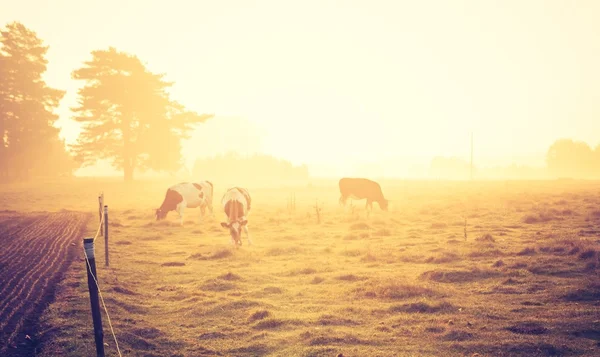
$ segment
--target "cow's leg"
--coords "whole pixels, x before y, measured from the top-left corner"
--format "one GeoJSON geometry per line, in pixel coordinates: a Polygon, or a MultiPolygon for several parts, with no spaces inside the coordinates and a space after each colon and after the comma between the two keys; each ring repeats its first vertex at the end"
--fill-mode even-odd
{"type": "Polygon", "coordinates": [[[370,211],[372,211],[372,201],[369,199],[367,199],[366,206],[366,213],[368,218],[370,214],[370,211]]]}
{"type": "Polygon", "coordinates": [[[339,205],[342,206],[346,206],[347,201],[347,197],[342,195],[341,194],[339,201],[339,205]]]}
{"type": "Polygon", "coordinates": [[[204,217],[205,213],[205,209],[203,205],[200,205],[199,210],[200,208],[199,223],[202,223],[203,219],[202,218],[204,217]]]}
{"type": "Polygon", "coordinates": [[[214,213],[213,208],[212,201],[209,201],[208,203],[208,207],[211,214],[211,216],[215,217],[214,216],[214,213]]]}
{"type": "Polygon", "coordinates": [[[180,225],[183,226],[184,222],[184,213],[186,204],[184,200],[183,202],[182,202],[178,204],[176,209],[180,217],[180,225]]]}
{"type": "Polygon", "coordinates": [[[248,245],[252,245],[252,244],[249,233],[248,226],[247,224],[243,226],[243,229],[247,237],[248,243],[248,245]]]}

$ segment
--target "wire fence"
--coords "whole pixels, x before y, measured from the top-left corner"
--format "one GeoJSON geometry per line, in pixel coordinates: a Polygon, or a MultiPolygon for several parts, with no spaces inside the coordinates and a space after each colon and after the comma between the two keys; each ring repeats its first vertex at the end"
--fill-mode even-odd
{"type": "MultiPolygon", "coordinates": [[[[92,272],[91,274],[98,290],[98,294],[102,303],[112,335],[115,342],[115,345],[119,356],[122,357],[122,354],[119,347],[118,341],[115,334],[110,317],[109,313],[102,295],[100,287],[96,276],[92,272]]],[[[101,228],[104,223],[104,214],[100,220],[98,229],[93,239],[94,243],[101,232],[101,228]]],[[[85,254],[85,247],[84,250],[84,255],[87,265],[91,273],[92,270],[87,254],[85,254]]]]}

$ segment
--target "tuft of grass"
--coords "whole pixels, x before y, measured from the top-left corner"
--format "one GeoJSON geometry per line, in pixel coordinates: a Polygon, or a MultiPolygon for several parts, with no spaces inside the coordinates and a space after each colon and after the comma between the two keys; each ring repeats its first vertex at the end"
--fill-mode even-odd
{"type": "Polygon", "coordinates": [[[355,290],[358,295],[362,297],[397,300],[418,297],[431,297],[440,295],[435,290],[421,286],[395,282],[376,282],[370,281],[369,283],[355,290]]]}
{"type": "Polygon", "coordinates": [[[425,261],[426,263],[437,264],[445,264],[461,260],[461,259],[458,255],[454,253],[445,252],[440,255],[436,256],[432,256],[426,259],[425,261]]]}
{"type": "Polygon", "coordinates": [[[336,279],[346,281],[360,281],[368,279],[369,278],[363,277],[362,277],[352,274],[347,274],[336,277],[336,279]]]}
{"type": "Polygon", "coordinates": [[[200,289],[204,291],[209,291],[216,292],[232,290],[237,288],[235,284],[212,279],[207,281],[201,286],[200,285],[200,289]]]}
{"type": "Polygon", "coordinates": [[[205,340],[220,339],[226,338],[226,335],[220,332],[207,332],[209,333],[205,333],[201,334],[198,338],[201,340],[205,340]]]}
{"type": "Polygon", "coordinates": [[[438,334],[444,332],[446,328],[442,326],[429,326],[424,329],[425,332],[434,333],[438,334]]]}
{"type": "Polygon", "coordinates": [[[447,223],[443,222],[433,222],[430,226],[430,228],[435,229],[444,229],[448,227],[447,223]]]}
{"type": "Polygon", "coordinates": [[[226,248],[221,248],[214,252],[210,255],[209,259],[223,259],[229,257],[233,255],[232,251],[226,248]]]}
{"type": "Polygon", "coordinates": [[[191,255],[187,258],[189,259],[202,260],[207,259],[206,257],[201,254],[203,253],[196,253],[191,255]]]}
{"type": "Polygon", "coordinates": [[[549,212],[541,212],[537,214],[529,214],[523,217],[522,220],[523,223],[530,224],[543,223],[551,221],[557,219],[555,215],[553,213],[549,212]]]}
{"type": "Polygon", "coordinates": [[[359,256],[363,254],[363,251],[358,249],[353,249],[349,250],[345,250],[340,253],[340,254],[345,256],[354,257],[359,256]]]}
{"type": "Polygon", "coordinates": [[[537,335],[546,333],[549,330],[539,323],[535,322],[522,322],[506,328],[506,330],[510,331],[517,334],[524,334],[537,335]]]}
{"type": "Polygon", "coordinates": [[[355,223],[350,226],[350,230],[370,230],[371,228],[371,226],[363,222],[357,222],[359,223],[355,223]]]}
{"type": "Polygon", "coordinates": [[[390,236],[392,235],[392,231],[390,229],[384,228],[380,228],[382,229],[379,229],[373,233],[373,236],[378,237],[385,237],[390,236]]]}
{"type": "Polygon", "coordinates": [[[350,234],[346,234],[343,238],[343,240],[355,240],[359,239],[359,237],[358,235],[353,233],[348,233],[350,234]]]}
{"type": "Polygon", "coordinates": [[[363,262],[373,262],[377,261],[377,256],[375,255],[371,252],[367,252],[363,257],[361,257],[360,261],[363,262]]]}
{"type": "Polygon", "coordinates": [[[291,324],[292,325],[298,325],[302,322],[298,320],[284,319],[270,318],[266,318],[256,323],[252,328],[261,330],[268,329],[276,329],[283,326],[291,324]]]}
{"type": "Polygon", "coordinates": [[[224,259],[233,256],[233,252],[230,250],[226,248],[220,248],[208,255],[205,255],[199,252],[191,255],[187,258],[189,259],[202,260],[215,260],[224,259]]]}
{"type": "Polygon", "coordinates": [[[155,339],[159,337],[164,336],[164,333],[156,328],[152,327],[146,327],[142,328],[137,328],[132,330],[132,333],[140,337],[147,339],[155,339]]]}
{"type": "Polygon", "coordinates": [[[367,345],[371,344],[369,341],[361,339],[355,336],[351,335],[346,335],[342,337],[328,335],[316,337],[310,340],[309,345],[313,346],[318,345],[340,345],[344,346],[349,345],[367,345]]]}
{"type": "Polygon", "coordinates": [[[472,333],[460,330],[453,330],[449,332],[442,336],[442,339],[446,341],[465,341],[470,340],[474,338],[474,336],[472,333]]]}
{"type": "Polygon", "coordinates": [[[162,263],[161,266],[166,267],[176,267],[185,266],[185,263],[181,262],[164,262],[166,263],[162,263]]]}
{"type": "Polygon", "coordinates": [[[489,257],[493,258],[503,256],[504,254],[501,250],[488,247],[483,247],[485,248],[475,250],[470,252],[468,255],[471,258],[485,257],[489,257]]]}
{"type": "Polygon", "coordinates": [[[317,273],[317,270],[311,267],[305,267],[307,268],[298,269],[291,271],[289,275],[291,276],[302,275],[309,275],[317,273]]]}
{"type": "Polygon", "coordinates": [[[585,260],[586,259],[596,258],[597,252],[595,249],[588,249],[579,254],[579,259],[585,260]]]}
{"type": "Polygon", "coordinates": [[[265,310],[259,310],[254,312],[248,317],[248,321],[251,322],[253,322],[258,320],[262,320],[270,316],[271,315],[269,311],[265,310]]]}
{"type": "Polygon", "coordinates": [[[462,283],[488,279],[497,277],[501,275],[498,271],[486,269],[473,268],[469,270],[455,270],[449,271],[439,270],[429,271],[421,274],[421,278],[438,282],[449,283],[462,283]]]}
{"type": "Polygon", "coordinates": [[[516,253],[516,255],[521,256],[530,256],[536,254],[536,252],[535,248],[528,247],[516,253]]]}
{"type": "Polygon", "coordinates": [[[476,238],[475,241],[480,242],[487,242],[494,243],[495,241],[495,240],[491,234],[487,233],[483,235],[476,238]]]}
{"type": "Polygon", "coordinates": [[[121,294],[132,296],[136,295],[140,295],[139,294],[129,289],[118,286],[114,286],[112,289],[113,291],[118,293],[121,294]]]}
{"type": "MultiPolygon", "coordinates": [[[[261,356],[268,355],[270,350],[267,345],[258,343],[259,344],[252,344],[247,346],[235,348],[229,350],[230,355],[237,356],[261,356]]],[[[209,350],[206,352],[204,352],[200,355],[211,356],[218,355],[222,355],[221,353],[214,351],[209,350]]]]}
{"type": "Polygon", "coordinates": [[[456,311],[457,309],[455,306],[449,303],[445,302],[438,304],[431,304],[424,302],[418,302],[416,303],[412,303],[400,305],[395,305],[390,307],[389,310],[391,312],[419,313],[439,313],[437,312],[450,313],[456,311]]]}
{"type": "Polygon", "coordinates": [[[501,267],[505,265],[505,264],[502,260],[498,260],[491,266],[498,268],[496,267],[501,267]]]}
{"type": "Polygon", "coordinates": [[[316,276],[311,280],[311,284],[318,284],[322,283],[325,279],[321,277],[317,276],[316,276]]]}
{"type": "Polygon", "coordinates": [[[265,293],[272,294],[279,294],[283,293],[283,290],[281,288],[273,286],[268,286],[263,289],[263,290],[265,293]]]}
{"type": "Polygon", "coordinates": [[[229,272],[228,273],[221,275],[217,277],[219,279],[231,281],[237,280],[241,280],[242,279],[239,275],[229,272]]]}
{"type": "Polygon", "coordinates": [[[563,296],[564,300],[574,302],[599,301],[600,301],[600,283],[592,283],[583,288],[578,289],[563,296]]]}
{"type": "Polygon", "coordinates": [[[328,314],[325,314],[320,317],[317,321],[318,325],[329,326],[352,326],[359,325],[359,323],[353,320],[336,316],[328,314]]]}

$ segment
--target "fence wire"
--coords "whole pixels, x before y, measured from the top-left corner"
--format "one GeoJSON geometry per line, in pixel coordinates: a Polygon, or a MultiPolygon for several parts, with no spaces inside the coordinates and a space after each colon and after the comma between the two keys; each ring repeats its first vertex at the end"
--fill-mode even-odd
{"type": "MultiPolygon", "coordinates": [[[[112,324],[109,313],[102,295],[100,287],[97,279],[95,275],[91,271],[91,266],[84,247],[84,256],[88,267],[92,276],[97,287],[99,296],[102,303],[113,338],[114,339],[116,348],[119,356],[122,357],[122,354],[120,350],[119,346],[112,324]]],[[[104,215],[103,213],[98,229],[94,238],[94,242],[99,235],[101,228],[104,223],[104,215]]]]}

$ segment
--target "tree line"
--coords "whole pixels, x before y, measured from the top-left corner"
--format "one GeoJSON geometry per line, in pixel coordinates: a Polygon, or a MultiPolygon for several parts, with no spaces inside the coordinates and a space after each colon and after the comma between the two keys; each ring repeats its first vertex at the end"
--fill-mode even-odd
{"type": "Polygon", "coordinates": [[[308,167],[305,165],[295,166],[288,161],[276,158],[272,156],[262,154],[258,154],[247,156],[243,156],[233,152],[209,158],[197,159],[192,170],[195,177],[205,177],[209,171],[212,180],[218,181],[225,185],[235,185],[238,177],[244,177],[244,181],[248,185],[257,185],[276,186],[281,184],[286,185],[304,185],[308,183],[309,177],[308,167]]]}
{"type": "Polygon", "coordinates": [[[69,152],[59,136],[59,131],[54,125],[58,118],[56,111],[66,91],[49,87],[43,78],[48,62],[46,58],[48,48],[35,32],[18,22],[11,22],[0,31],[0,181],[20,180],[35,176],[51,176],[69,174],[78,167],[90,165],[101,159],[108,159],[114,167],[122,171],[126,182],[133,179],[135,170],[177,171],[182,165],[181,140],[189,137],[190,129],[214,116],[188,110],[181,104],[169,97],[168,89],[174,84],[165,80],[165,75],[150,72],[138,57],[112,48],[93,51],[90,59],[72,73],[72,78],[83,83],[77,94],[77,105],[71,109],[74,120],[81,124],[82,131],[69,152]]]}
{"type": "MultiPolygon", "coordinates": [[[[150,72],[137,56],[110,48],[91,52],[91,58],[72,72],[72,78],[84,83],[77,93],[77,105],[71,109],[74,118],[81,126],[81,133],[68,151],[54,124],[58,119],[56,111],[66,91],[49,87],[43,78],[48,62],[46,58],[48,48],[35,32],[18,22],[12,22],[0,30],[0,182],[26,179],[33,176],[70,175],[76,168],[94,164],[97,160],[106,159],[116,168],[122,171],[125,181],[133,180],[135,170],[149,170],[175,172],[182,167],[181,140],[189,137],[189,132],[198,124],[212,118],[213,114],[198,114],[170,98],[168,90],[174,84],[165,80],[165,74],[150,72]]],[[[551,145],[546,156],[546,173],[549,177],[600,178],[600,145],[593,149],[585,143],[562,138],[551,145]]],[[[461,160],[437,157],[432,160],[431,173],[436,176],[468,177],[470,166],[461,160]]],[[[302,177],[307,173],[306,167],[296,169],[261,158],[254,158],[251,162],[266,160],[265,164],[281,174],[302,177]]],[[[219,162],[235,160],[229,157],[197,162],[197,167],[219,170],[219,162]]]]}
{"type": "MultiPolygon", "coordinates": [[[[546,152],[545,167],[539,168],[524,166],[513,165],[505,167],[485,168],[474,166],[476,173],[475,177],[537,179],[555,179],[559,178],[578,179],[600,179],[600,144],[593,148],[586,143],[569,139],[559,139],[554,142],[546,152]]],[[[430,164],[430,173],[434,178],[455,179],[467,179],[470,175],[470,163],[463,159],[452,157],[435,157],[430,164]]]]}

